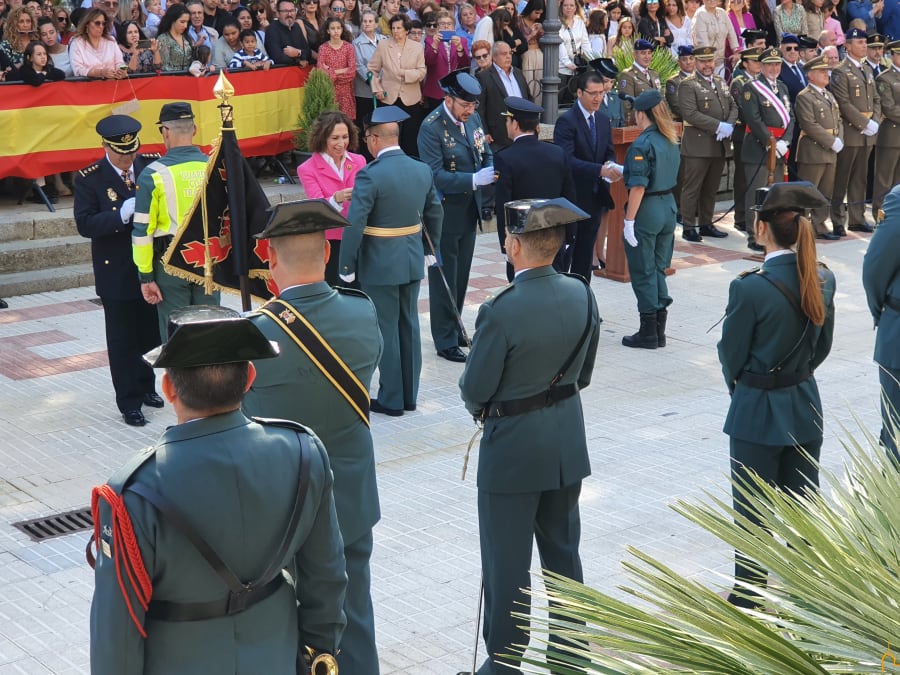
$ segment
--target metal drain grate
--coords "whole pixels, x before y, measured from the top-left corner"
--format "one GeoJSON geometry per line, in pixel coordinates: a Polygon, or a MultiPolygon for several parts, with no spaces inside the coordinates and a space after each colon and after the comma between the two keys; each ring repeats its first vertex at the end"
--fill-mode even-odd
{"type": "Polygon", "coordinates": [[[66,535],[80,531],[93,529],[93,519],[89,508],[83,508],[41,518],[13,523],[13,526],[26,534],[34,541],[42,541],[52,538],[66,535]]]}

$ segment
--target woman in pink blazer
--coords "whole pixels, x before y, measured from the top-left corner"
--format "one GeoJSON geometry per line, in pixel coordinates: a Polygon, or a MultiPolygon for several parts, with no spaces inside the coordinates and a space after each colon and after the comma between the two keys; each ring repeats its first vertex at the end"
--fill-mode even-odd
{"type": "Polygon", "coordinates": [[[439,33],[425,37],[424,55],[427,72],[423,88],[423,92],[426,102],[426,108],[429,112],[435,108],[442,102],[445,95],[439,84],[440,79],[452,71],[462,68],[467,68],[470,64],[469,48],[466,40],[454,34],[449,40],[442,39],[444,34],[454,32],[455,26],[451,14],[446,10],[440,10],[437,14],[437,27],[439,33]]]}
{"type": "MultiPolygon", "coordinates": [[[[348,148],[357,148],[359,139],[357,127],[342,111],[326,111],[321,114],[312,125],[309,135],[309,147],[313,156],[298,167],[298,175],[307,197],[325,199],[346,218],[349,209],[351,196],[356,174],[367,162],[362,155],[349,152],[348,148]]],[[[331,246],[331,252],[326,267],[326,281],[331,285],[346,285],[338,278],[338,264],[342,227],[326,230],[326,236],[331,246]]]]}

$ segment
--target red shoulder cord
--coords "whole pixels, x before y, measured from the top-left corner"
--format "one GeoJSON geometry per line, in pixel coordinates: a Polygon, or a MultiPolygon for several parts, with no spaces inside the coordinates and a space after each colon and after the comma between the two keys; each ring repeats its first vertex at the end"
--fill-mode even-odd
{"type": "MultiPolygon", "coordinates": [[[[152,583],[142,561],[140,550],[134,532],[132,522],[126,509],[123,497],[115,492],[108,484],[92,488],[91,510],[94,523],[94,534],[95,544],[99,549],[101,542],[99,509],[101,497],[108,503],[112,511],[113,558],[119,585],[130,615],[142,637],[147,638],[146,630],[136,616],[122,572],[123,567],[128,578],[128,582],[142,608],[146,611],[152,595],[152,583]]],[[[103,552],[98,552],[98,559],[103,552]]]]}

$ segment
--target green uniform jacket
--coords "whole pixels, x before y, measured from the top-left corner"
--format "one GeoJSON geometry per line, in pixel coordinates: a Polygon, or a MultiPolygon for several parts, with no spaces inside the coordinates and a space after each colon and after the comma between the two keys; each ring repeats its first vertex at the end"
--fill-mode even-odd
{"type": "Polygon", "coordinates": [[[386,228],[402,228],[421,223],[430,236],[436,249],[439,247],[443,212],[436,195],[433,176],[428,166],[404,154],[399,148],[384,153],[360,170],[356,177],[348,218],[352,226],[344,230],[340,250],[340,263],[341,275],[356,274],[362,282],[375,285],[400,285],[424,278],[424,235],[420,233],[396,237],[381,237],[364,235],[363,231],[366,226],[386,228]],[[406,199],[396,200],[394,195],[406,195],[406,199]]]}
{"type": "Polygon", "coordinates": [[[866,127],[870,119],[877,122],[881,122],[881,109],[880,98],[871,68],[863,62],[861,69],[855,65],[846,57],[836,68],[832,70],[829,88],[837,101],[844,121],[845,146],[856,147],[874,146],[877,136],[866,136],[861,133],[866,127]]]}
{"type": "MultiPolygon", "coordinates": [[[[91,618],[91,671],[93,675],[165,675],[295,673],[298,644],[335,654],[345,622],[342,608],[346,582],[343,548],[332,496],[332,477],[328,457],[320,441],[310,433],[311,462],[308,490],[291,551],[281,564],[297,569],[295,588],[286,582],[274,595],[236,615],[203,621],[171,622],[148,619],[132,594],[132,604],[148,635],[143,640],[130,616],[119,587],[112,555],[126,555],[113,547],[110,506],[101,500],[98,550],[91,618]]],[[[141,453],[108,482],[117,492],[130,483],[142,483],[171,502],[243,582],[256,579],[266,570],[279,548],[289,520],[298,484],[300,449],[296,429],[253,423],[238,410],[167,428],[152,450],[141,453]]],[[[147,502],[132,492],[125,492],[125,503],[153,589],[152,600],[175,602],[210,602],[228,597],[227,587],[193,545],[147,502]]]]}
{"type": "MultiPolygon", "coordinates": [[[[754,85],[757,81],[772,91],[772,86],[761,73],[756,80],[752,80],[745,85],[742,93],[740,117],[749,129],[742,146],[742,162],[761,165],[760,171],[764,171],[770,134],[769,128],[783,128],[783,120],[772,104],[757,91],[754,85]]],[[[778,97],[786,108],[789,115],[789,122],[780,140],[789,143],[793,133],[794,121],[787,87],[780,79],[776,83],[778,97]]]]}
{"type": "MultiPolygon", "coordinates": [[[[662,90],[660,77],[656,71],[649,69],[645,72],[641,71],[635,64],[623,70],[620,74],[617,89],[618,93],[624,93],[636,97],[641,93],[652,88],[662,90]]],[[[623,108],[629,124],[634,124],[634,114],[632,104],[627,101],[623,101],[623,108]]]]}
{"type": "MultiPolygon", "coordinates": [[[[590,385],[599,336],[598,309],[593,295],[582,280],[557,273],[551,266],[545,266],[522,271],[510,285],[485,302],[479,309],[473,343],[460,382],[461,395],[467,409],[477,416],[490,402],[508,401],[532,396],[548,389],[550,383],[576,346],[586,323],[590,322],[589,334],[572,364],[559,384],[576,383],[580,390],[590,385]]],[[[504,493],[525,493],[553,490],[576,483],[591,473],[580,396],[576,395],[546,408],[516,416],[486,418],[479,452],[478,488],[487,492],[504,493]]]]}
{"type": "MultiPolygon", "coordinates": [[[[815,378],[811,377],[797,385],[771,390],[750,387],[736,381],[744,371],[765,375],[791,352],[803,332],[806,320],[774,285],[757,273],[750,272],[740,276],[731,282],[727,309],[718,350],[725,380],[732,397],[723,432],[734,438],[759,444],[781,446],[807,442],[822,438],[822,409],[815,378]]],[[[835,276],[826,268],[820,267],[826,311],[824,324],[820,327],[810,323],[802,344],[785,363],[781,372],[785,374],[814,370],[823,362],[831,349],[834,325],[835,276]]],[[[785,285],[799,304],[800,300],[796,255],[790,252],[765,261],[762,270],[785,285]]]]}
{"type": "Polygon", "coordinates": [[[827,165],[836,163],[837,155],[832,149],[834,138],[839,137],[843,140],[843,126],[838,105],[833,96],[826,89],[823,93],[812,85],[808,85],[799,92],[795,101],[795,113],[797,125],[801,127],[795,160],[807,164],[827,165]]]}
{"type": "Polygon", "coordinates": [[[680,82],[690,75],[681,69],[679,72],[668,79],[666,83],[665,98],[673,117],[674,121],[681,121],[682,117],[678,105],[678,89],[680,82]]]}
{"type": "Polygon", "coordinates": [[[881,109],[883,116],[877,136],[876,147],[900,148],[900,71],[891,66],[877,77],[877,90],[880,96],[881,109]]]}
{"type": "Polygon", "coordinates": [[[655,196],[651,196],[646,193],[668,190],[676,185],[680,161],[679,146],[667,141],[654,124],[642,131],[628,149],[624,164],[624,182],[627,189],[641,186],[645,186],[645,193],[635,218],[635,227],[639,230],[657,231],[669,224],[674,225],[676,214],[674,197],[670,194],[655,196]]]}
{"type": "Polygon", "coordinates": [[[732,124],[737,120],[738,111],[727,85],[718,75],[714,75],[712,84],[696,72],[682,80],[678,87],[678,107],[684,121],[681,148],[681,154],[686,157],[713,158],[725,158],[727,140],[716,141],[719,123],[724,122],[732,124]]]}
{"type": "MultiPolygon", "coordinates": [[[[370,430],[353,408],[294,341],[268,317],[262,314],[251,314],[250,318],[268,339],[278,342],[281,348],[279,358],[256,361],[257,377],[243,404],[245,414],[286,419],[311,426],[325,445],[334,475],[334,498],[344,542],[353,543],[379,521],[380,515],[376,478],[373,442],[370,430]]],[[[382,339],[372,302],[362,293],[345,289],[335,290],[324,281],[285,289],[279,296],[301,313],[347,365],[367,389],[382,352],[382,339]]]]}
{"type": "Polygon", "coordinates": [[[483,168],[493,165],[493,155],[484,133],[481,120],[477,112],[472,114],[465,124],[465,137],[448,116],[443,103],[426,117],[420,128],[418,139],[419,156],[431,169],[434,175],[434,182],[444,210],[443,232],[464,233],[474,230],[476,222],[471,219],[470,200],[475,199],[476,219],[480,223],[482,206],[482,189],[473,189],[472,174],[483,168]]]}
{"type": "MultiPolygon", "coordinates": [[[[731,139],[733,146],[736,148],[742,144],[745,136],[745,123],[743,120],[741,109],[741,101],[743,94],[743,87],[753,79],[746,71],[741,68],[736,68],[732,75],[730,90],[731,95],[736,105],[738,113],[737,118],[734,123],[735,127],[731,139]]],[[[735,152],[735,161],[742,161],[740,156],[735,152]]]]}
{"type": "Polygon", "coordinates": [[[865,254],[862,271],[863,283],[869,308],[873,316],[877,329],[874,358],[876,362],[885,367],[896,370],[900,365],[900,312],[885,305],[885,299],[889,297],[900,301],[900,186],[895,186],[886,197],[883,206],[886,216],[884,221],[878,226],[865,254]]]}

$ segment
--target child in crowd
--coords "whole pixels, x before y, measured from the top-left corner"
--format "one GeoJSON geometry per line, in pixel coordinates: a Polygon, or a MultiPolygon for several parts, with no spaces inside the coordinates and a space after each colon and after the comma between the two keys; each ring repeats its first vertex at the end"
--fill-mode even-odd
{"type": "Polygon", "coordinates": [[[258,48],[256,33],[252,30],[246,29],[241,31],[239,38],[242,48],[235,52],[229,64],[229,69],[246,68],[251,70],[262,69],[267,71],[274,62],[264,54],[262,50],[258,48]]]}
{"type": "Polygon", "coordinates": [[[65,80],[65,73],[54,66],[43,43],[36,41],[31,41],[24,51],[22,66],[19,70],[19,77],[23,82],[37,87],[45,82],[65,80]]]}
{"type": "Polygon", "coordinates": [[[145,35],[149,38],[157,38],[158,28],[163,12],[161,0],[146,0],[144,4],[144,8],[146,12],[146,19],[144,29],[145,35]]]}
{"type": "Polygon", "coordinates": [[[189,68],[189,72],[196,77],[201,77],[216,71],[215,65],[211,64],[212,54],[211,48],[207,45],[197,45],[192,48],[192,56],[193,60],[189,68]]]}

